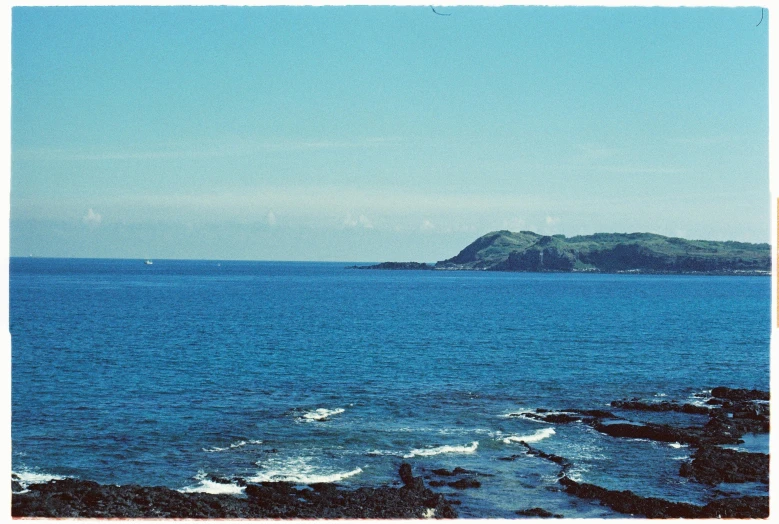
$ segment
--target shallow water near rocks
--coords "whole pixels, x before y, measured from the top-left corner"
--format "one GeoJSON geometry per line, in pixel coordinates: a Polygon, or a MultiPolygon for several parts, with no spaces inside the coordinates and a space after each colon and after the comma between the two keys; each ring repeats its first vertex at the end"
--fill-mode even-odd
{"type": "MultiPolygon", "coordinates": [[[[436,488],[463,501],[457,511],[464,517],[516,517],[515,511],[538,506],[567,517],[621,517],[605,507],[561,493],[557,480],[559,465],[525,454],[520,440],[573,461],[572,478],[613,489],[630,489],[641,495],[704,504],[715,490],[678,476],[679,465],[692,452],[683,446],[608,437],[581,423],[551,424],[507,414],[538,409],[607,409],[611,400],[634,398],[701,402],[699,395],[716,386],[769,389],[770,278],[746,277],[383,271],[346,270],[348,264],[244,262],[89,260],[12,258],[10,265],[10,326],[12,337],[12,426],[13,468],[21,477],[74,476],[103,483],[161,485],[177,489],[240,492],[235,485],[210,481],[210,476],[297,482],[335,482],[348,487],[399,482],[397,471],[402,460],[412,464],[415,474],[438,480],[432,469],[462,467],[481,483],[480,489],[436,488]]],[[[706,418],[699,415],[624,412],[634,420],[697,424],[706,418]]],[[[745,437],[744,450],[767,452],[767,436],[745,437]]],[[[766,494],[763,485],[727,486],[727,492],[766,494]]]]}

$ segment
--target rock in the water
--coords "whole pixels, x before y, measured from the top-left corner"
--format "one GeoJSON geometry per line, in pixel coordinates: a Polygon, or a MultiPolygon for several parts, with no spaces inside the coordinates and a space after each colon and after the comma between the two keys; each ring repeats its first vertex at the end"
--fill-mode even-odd
{"type": "Polygon", "coordinates": [[[477,488],[481,487],[481,483],[477,480],[472,478],[464,478],[452,482],[448,482],[447,485],[454,488],[459,489],[477,488]]]}
{"type": "Polygon", "coordinates": [[[399,470],[399,474],[400,478],[404,485],[408,486],[413,484],[413,479],[414,479],[412,471],[410,464],[404,462],[400,466],[399,470]]]}
{"type": "Polygon", "coordinates": [[[733,388],[723,387],[714,387],[711,392],[712,397],[734,401],[751,401],[753,400],[770,401],[770,393],[765,391],[733,388]]]}
{"type": "Polygon", "coordinates": [[[384,270],[430,270],[434,269],[432,266],[425,263],[413,262],[384,262],[379,264],[367,266],[350,266],[346,269],[361,269],[384,270]]]}
{"type": "Polygon", "coordinates": [[[722,482],[734,483],[753,482],[760,482],[768,484],[769,476],[769,458],[768,454],[742,452],[730,449],[724,449],[716,447],[704,447],[697,450],[692,457],[692,461],[681,465],[679,474],[705,484],[716,485],[722,482]]]}
{"type": "Polygon", "coordinates": [[[564,518],[563,515],[558,514],[554,514],[540,507],[536,507],[517,511],[515,513],[520,516],[530,517],[551,518],[564,518]]]}
{"type": "Polygon", "coordinates": [[[599,500],[601,504],[609,507],[620,513],[644,516],[648,518],[717,518],[721,517],[736,518],[768,518],[768,497],[744,497],[718,500],[702,506],[665,500],[651,497],[644,497],[637,495],[631,491],[621,491],[609,490],[595,485],[584,483],[579,483],[567,477],[563,477],[559,480],[567,493],[582,498],[599,500]]]}
{"type": "Polygon", "coordinates": [[[648,402],[632,400],[623,400],[619,401],[612,401],[610,406],[621,409],[656,412],[678,412],[692,414],[709,414],[710,410],[709,408],[686,403],[682,404],[675,402],[661,401],[663,402],[648,402]]]}

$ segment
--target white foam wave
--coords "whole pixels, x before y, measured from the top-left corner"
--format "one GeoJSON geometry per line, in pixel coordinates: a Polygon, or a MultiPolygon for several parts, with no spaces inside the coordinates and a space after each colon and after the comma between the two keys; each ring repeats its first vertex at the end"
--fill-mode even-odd
{"type": "Polygon", "coordinates": [[[502,441],[507,444],[520,442],[531,443],[538,442],[555,434],[555,430],[552,428],[543,428],[530,435],[513,435],[503,438],[502,441]]]}
{"type": "Polygon", "coordinates": [[[399,452],[395,451],[385,450],[380,450],[377,449],[369,451],[365,454],[369,455],[376,456],[401,456],[399,452]]]}
{"type": "Polygon", "coordinates": [[[41,484],[46,483],[52,480],[61,480],[67,477],[58,475],[27,470],[21,470],[19,471],[12,471],[12,475],[16,476],[15,480],[20,484],[23,489],[19,493],[24,493],[28,492],[27,487],[33,484],[41,484]]]}
{"type": "Polygon", "coordinates": [[[270,462],[266,465],[267,469],[259,472],[255,476],[246,480],[253,482],[291,482],[297,484],[332,483],[340,481],[358,474],[363,471],[360,467],[347,471],[336,472],[330,471],[326,471],[321,468],[311,464],[311,459],[304,457],[297,457],[283,461],[278,461],[270,462]]]}
{"type": "Polygon", "coordinates": [[[197,475],[194,478],[199,481],[197,484],[179,489],[178,491],[182,493],[198,493],[221,494],[238,495],[243,494],[245,488],[233,483],[220,483],[209,479],[207,474],[203,471],[199,471],[197,475]]]}
{"type": "Polygon", "coordinates": [[[685,447],[689,447],[685,444],[684,444],[677,442],[672,442],[674,443],[669,443],[668,445],[673,448],[678,449],[685,447]]]}
{"type": "Polygon", "coordinates": [[[461,453],[465,454],[474,453],[478,447],[478,441],[473,441],[469,446],[454,446],[446,445],[433,448],[417,449],[413,449],[407,454],[403,455],[403,458],[411,458],[417,456],[432,456],[447,453],[461,453]]]}
{"type": "Polygon", "coordinates": [[[333,416],[344,412],[345,410],[342,408],[329,409],[323,408],[318,408],[318,409],[310,411],[302,415],[301,419],[305,421],[324,421],[333,416]]]}
{"type": "Polygon", "coordinates": [[[511,412],[500,416],[502,418],[517,418],[542,424],[552,424],[554,423],[542,419],[544,418],[542,417],[558,415],[576,415],[576,413],[567,411],[550,411],[539,413],[535,411],[524,410],[522,411],[511,412]]]}
{"type": "Polygon", "coordinates": [[[684,455],[682,456],[672,457],[672,460],[678,460],[676,461],[686,460],[690,458],[690,456],[688,455],[684,455]]]}
{"type": "Polygon", "coordinates": [[[236,449],[244,446],[248,444],[260,444],[263,442],[260,440],[255,440],[243,441],[244,440],[233,443],[226,447],[222,447],[202,448],[202,451],[212,453],[230,450],[231,449],[236,449]]]}

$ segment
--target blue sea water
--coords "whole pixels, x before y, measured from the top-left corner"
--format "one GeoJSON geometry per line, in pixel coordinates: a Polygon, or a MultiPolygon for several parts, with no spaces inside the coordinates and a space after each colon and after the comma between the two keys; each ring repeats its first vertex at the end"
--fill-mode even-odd
{"type": "MultiPolygon", "coordinates": [[[[211,483],[209,475],[305,483],[321,481],[361,487],[396,482],[399,463],[409,461],[417,474],[458,466],[481,473],[479,490],[440,489],[461,499],[460,516],[511,518],[516,510],[539,506],[568,517],[621,517],[594,502],[575,499],[558,490],[556,464],[524,454],[520,440],[573,461],[572,477],[613,489],[631,489],[638,494],[703,504],[714,491],[677,475],[690,450],[676,445],[607,437],[582,424],[552,425],[509,415],[527,409],[605,408],[610,401],[630,397],[699,401],[697,395],[717,386],[769,389],[770,278],[745,277],[348,270],[346,264],[207,261],[156,261],[11,258],[10,263],[10,328],[12,336],[12,468],[23,477],[73,476],[103,483],[157,485],[186,490],[240,491],[239,486],[211,483]],[[513,461],[498,460],[515,454],[523,455],[513,461]]],[[[764,486],[718,486],[720,490],[765,494],[764,486]]],[[[767,453],[767,437],[750,437],[744,446],[767,453]]],[[[637,420],[678,416],[628,413],[637,420]]],[[[681,425],[697,421],[684,414],[681,425]]]]}

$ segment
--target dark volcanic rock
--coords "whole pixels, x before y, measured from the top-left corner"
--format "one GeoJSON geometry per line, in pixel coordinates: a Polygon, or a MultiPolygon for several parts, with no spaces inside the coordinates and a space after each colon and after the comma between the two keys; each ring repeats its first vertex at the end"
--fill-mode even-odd
{"type": "Polygon", "coordinates": [[[621,513],[635,515],[640,515],[650,518],[768,518],[768,497],[746,497],[723,499],[709,503],[705,506],[700,506],[684,503],[673,502],[651,497],[642,497],[630,491],[620,491],[610,490],[590,484],[576,482],[566,476],[558,481],[563,485],[566,492],[578,497],[588,499],[597,499],[603,504],[621,513]]]}
{"type": "Polygon", "coordinates": [[[706,444],[737,444],[743,442],[738,438],[742,433],[726,431],[716,431],[711,428],[677,428],[663,424],[642,424],[622,423],[604,424],[596,420],[592,425],[595,430],[614,437],[647,439],[662,442],[676,442],[689,444],[695,446],[706,444]]]}
{"type": "Polygon", "coordinates": [[[476,472],[459,467],[456,467],[451,471],[442,468],[440,469],[435,469],[431,472],[439,476],[452,476],[472,474],[476,474],[476,472]]]}
{"type": "Polygon", "coordinates": [[[404,462],[400,466],[399,470],[399,474],[400,478],[404,485],[408,486],[413,484],[413,479],[414,479],[411,467],[409,464],[404,462]]]}
{"type": "Polygon", "coordinates": [[[314,484],[311,489],[297,489],[292,484],[267,482],[247,485],[245,498],[228,495],[217,495],[202,493],[183,493],[163,487],[119,486],[103,486],[94,482],[68,479],[30,485],[28,493],[12,494],[12,516],[17,517],[131,518],[240,518],[267,519],[290,518],[409,519],[423,518],[432,509],[434,516],[442,518],[457,518],[457,513],[442,496],[426,488],[421,478],[413,477],[410,466],[403,468],[404,487],[361,488],[353,491],[339,489],[334,485],[314,484]]]}
{"type": "Polygon", "coordinates": [[[648,518],[694,518],[698,516],[700,508],[691,504],[670,502],[661,499],[641,497],[630,491],[619,491],[609,490],[595,485],[584,483],[579,483],[567,477],[562,477],[559,481],[564,487],[566,492],[580,498],[589,499],[597,499],[603,504],[623,514],[642,515],[648,518]]]}
{"type": "Polygon", "coordinates": [[[477,480],[472,478],[464,478],[452,482],[448,482],[447,485],[454,488],[459,489],[477,488],[481,487],[481,483],[477,480]]]}
{"type": "Polygon", "coordinates": [[[760,482],[768,484],[769,476],[769,455],[760,453],[749,453],[715,447],[705,447],[697,450],[690,463],[681,464],[680,475],[691,478],[699,482],[711,485],[716,485],[722,482],[734,483],[749,482],[760,482]]]}
{"type": "Polygon", "coordinates": [[[770,393],[764,391],[722,387],[714,387],[711,392],[711,396],[716,398],[734,401],[746,401],[759,400],[766,401],[770,400],[770,393]]]}
{"type": "Polygon", "coordinates": [[[659,402],[647,402],[632,400],[624,400],[620,401],[612,401],[610,406],[621,409],[634,410],[657,412],[669,412],[667,411],[695,414],[709,414],[710,409],[706,407],[689,404],[680,404],[677,402],[669,402],[665,401],[659,402]]]}
{"type": "Polygon", "coordinates": [[[602,410],[594,409],[592,410],[576,410],[579,414],[590,417],[599,418],[618,418],[614,414],[608,411],[602,410]]]}
{"type": "Polygon", "coordinates": [[[513,417],[527,418],[550,423],[566,423],[575,422],[581,420],[581,416],[573,415],[568,413],[552,412],[546,409],[539,408],[534,412],[513,413],[508,416],[513,417]]]}
{"type": "Polygon", "coordinates": [[[453,476],[457,474],[452,471],[451,471],[441,468],[443,469],[436,469],[432,470],[432,473],[439,476],[453,476]]]}
{"type": "Polygon", "coordinates": [[[430,270],[434,269],[432,266],[425,263],[411,262],[384,262],[379,264],[367,266],[350,266],[349,269],[362,269],[385,270],[430,270]]]}
{"type": "Polygon", "coordinates": [[[517,511],[515,513],[520,516],[530,517],[551,518],[564,518],[563,515],[558,514],[554,514],[540,507],[536,507],[517,511]]]}
{"type": "Polygon", "coordinates": [[[598,431],[613,437],[640,438],[665,442],[679,442],[690,443],[691,437],[684,432],[678,429],[667,425],[653,424],[618,423],[607,424],[596,422],[592,426],[598,431]]]}
{"type": "Polygon", "coordinates": [[[562,466],[559,476],[565,476],[566,472],[571,468],[572,464],[569,460],[561,456],[547,453],[532,447],[525,442],[521,442],[525,447],[529,455],[540,457],[562,466]]]}
{"type": "Polygon", "coordinates": [[[704,518],[714,518],[767,519],[769,515],[769,497],[745,496],[745,497],[721,499],[709,503],[703,508],[702,513],[704,518]]]}

